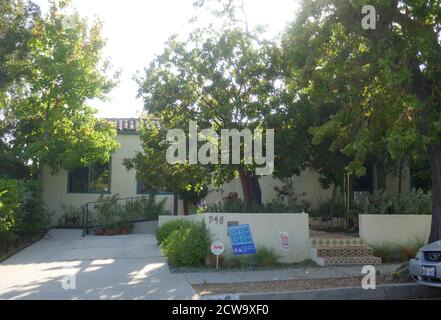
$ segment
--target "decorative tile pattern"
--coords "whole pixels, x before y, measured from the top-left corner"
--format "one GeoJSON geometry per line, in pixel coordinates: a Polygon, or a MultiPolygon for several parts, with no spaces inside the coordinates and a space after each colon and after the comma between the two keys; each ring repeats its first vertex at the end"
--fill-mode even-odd
{"type": "Polygon", "coordinates": [[[340,257],[367,256],[371,256],[373,255],[373,251],[371,247],[367,246],[356,247],[352,246],[344,246],[340,247],[318,247],[317,250],[317,255],[321,257],[340,257]]]}
{"type": "Polygon", "coordinates": [[[361,246],[365,245],[364,241],[362,239],[358,238],[343,238],[339,239],[319,238],[310,238],[311,246],[316,247],[330,247],[351,246],[361,246]]]}
{"type": "Polygon", "coordinates": [[[381,264],[381,258],[379,257],[369,256],[365,256],[359,257],[355,256],[353,257],[325,257],[323,258],[325,262],[325,266],[347,265],[377,265],[381,264]]]}
{"type": "Polygon", "coordinates": [[[364,243],[362,239],[354,237],[348,237],[330,234],[332,235],[321,235],[318,237],[312,237],[310,240],[311,246],[317,248],[317,257],[323,259],[325,266],[354,265],[378,265],[382,263],[381,258],[373,256],[373,251],[371,247],[364,243]]]}

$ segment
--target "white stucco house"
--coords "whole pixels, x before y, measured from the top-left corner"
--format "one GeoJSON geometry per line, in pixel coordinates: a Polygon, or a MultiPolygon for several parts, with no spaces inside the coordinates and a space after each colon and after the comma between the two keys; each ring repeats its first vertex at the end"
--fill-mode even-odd
{"type": "MultiPolygon", "coordinates": [[[[95,201],[102,195],[108,196],[117,195],[121,198],[134,197],[149,194],[149,190],[144,190],[143,186],[136,178],[136,170],[127,170],[123,163],[124,159],[133,157],[136,151],[141,151],[141,143],[137,130],[139,126],[139,119],[108,119],[115,123],[118,133],[116,138],[120,146],[112,156],[109,164],[76,169],[71,171],[61,170],[54,175],[49,167],[44,167],[42,172],[41,179],[44,201],[48,210],[53,213],[52,224],[56,224],[63,213],[63,206],[70,206],[79,208],[86,203],[95,201]]],[[[295,177],[295,192],[299,194],[305,193],[305,199],[311,202],[312,206],[316,206],[321,201],[325,201],[331,197],[331,190],[323,190],[320,186],[317,174],[306,169],[300,176],[295,177]]],[[[239,178],[223,186],[220,190],[210,189],[206,198],[206,204],[216,203],[231,192],[236,192],[240,198],[244,198],[239,178]]],[[[276,194],[274,187],[282,183],[270,176],[265,176],[260,181],[263,202],[270,202],[275,198],[276,194]]],[[[398,188],[397,177],[388,174],[383,183],[385,188],[390,193],[396,193],[398,188]]],[[[155,192],[155,196],[158,200],[166,197],[166,209],[173,213],[173,194],[165,192],[155,192]]],[[[410,188],[410,177],[408,170],[403,175],[404,192],[410,188]]],[[[179,215],[184,213],[183,200],[179,200],[179,215]]]]}

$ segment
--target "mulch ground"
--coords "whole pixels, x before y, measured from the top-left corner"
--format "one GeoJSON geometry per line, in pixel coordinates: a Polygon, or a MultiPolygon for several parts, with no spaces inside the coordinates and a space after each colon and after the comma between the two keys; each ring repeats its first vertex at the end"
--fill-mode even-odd
{"type": "MultiPolygon", "coordinates": [[[[224,294],[249,293],[258,292],[276,292],[289,291],[308,290],[330,288],[353,287],[361,287],[361,283],[362,277],[344,277],[346,278],[308,279],[285,280],[252,282],[238,283],[216,284],[201,284],[193,285],[193,287],[197,293],[201,296],[224,294]]],[[[396,281],[379,281],[377,278],[377,284],[385,284],[396,283],[396,281]]]]}
{"type": "Polygon", "coordinates": [[[14,241],[11,241],[7,243],[0,243],[0,263],[31,245],[36,242],[37,242],[43,238],[45,234],[45,232],[44,232],[40,234],[23,237],[14,241]]]}

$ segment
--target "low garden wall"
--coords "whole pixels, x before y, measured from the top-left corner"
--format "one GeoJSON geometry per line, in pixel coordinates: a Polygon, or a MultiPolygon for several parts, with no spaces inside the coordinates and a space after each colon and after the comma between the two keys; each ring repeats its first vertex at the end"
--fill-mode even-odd
{"type": "Polygon", "coordinates": [[[359,236],[370,245],[380,245],[386,243],[401,245],[405,245],[410,242],[420,240],[427,241],[430,234],[431,222],[431,215],[416,215],[384,214],[359,214],[359,236]]]}
{"type": "Polygon", "coordinates": [[[274,251],[280,257],[280,261],[284,263],[289,263],[300,262],[309,259],[309,219],[308,214],[272,214],[223,213],[206,213],[201,215],[179,216],[159,216],[159,226],[174,219],[186,219],[192,221],[200,221],[204,220],[213,240],[219,240],[223,242],[225,246],[225,255],[232,255],[232,247],[227,233],[228,223],[249,224],[251,229],[256,249],[264,247],[274,251]],[[289,248],[286,246],[282,247],[280,235],[281,232],[288,234],[289,240],[289,248]]]}

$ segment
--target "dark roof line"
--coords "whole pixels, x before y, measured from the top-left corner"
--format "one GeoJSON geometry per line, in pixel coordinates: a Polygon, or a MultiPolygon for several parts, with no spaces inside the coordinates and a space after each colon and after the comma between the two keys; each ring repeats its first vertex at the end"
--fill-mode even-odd
{"type": "Polygon", "coordinates": [[[117,130],[117,132],[122,133],[136,133],[139,131],[140,125],[140,119],[138,118],[108,118],[105,120],[112,122],[115,126],[117,130]]]}

